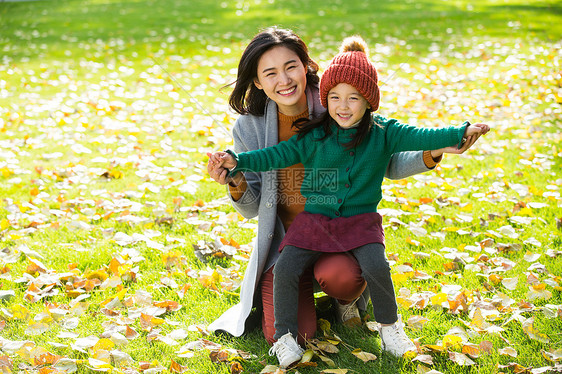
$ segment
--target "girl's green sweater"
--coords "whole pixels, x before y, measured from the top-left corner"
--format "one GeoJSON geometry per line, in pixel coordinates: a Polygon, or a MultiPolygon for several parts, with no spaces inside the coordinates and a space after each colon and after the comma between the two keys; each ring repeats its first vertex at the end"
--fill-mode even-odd
{"type": "Polygon", "coordinates": [[[332,134],[321,140],[325,132],[318,127],[299,140],[297,135],[272,147],[241,153],[237,155],[232,152],[238,163],[233,172],[242,171],[260,172],[284,168],[299,163],[304,165],[304,178],[301,189],[302,194],[306,199],[305,212],[322,214],[331,218],[342,217],[377,211],[377,207],[382,197],[381,185],[391,154],[403,151],[433,150],[455,145],[460,147],[468,122],[458,127],[434,128],[424,128],[402,124],[394,119],[387,119],[378,115],[373,115],[374,125],[367,136],[358,147],[346,150],[344,144],[349,142],[357,129],[343,129],[333,124],[332,134]]]}

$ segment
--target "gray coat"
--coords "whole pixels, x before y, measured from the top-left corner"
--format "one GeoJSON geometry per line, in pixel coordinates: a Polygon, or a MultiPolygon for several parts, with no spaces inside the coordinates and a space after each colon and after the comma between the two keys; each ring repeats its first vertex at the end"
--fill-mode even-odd
{"type": "MultiPolygon", "coordinates": [[[[234,207],[245,218],[259,217],[257,237],[254,241],[254,249],[251,255],[240,289],[240,301],[225,312],[216,320],[209,325],[209,331],[225,331],[235,336],[241,336],[245,331],[246,321],[251,312],[261,276],[268,269],[275,263],[279,254],[278,247],[285,233],[284,227],[280,219],[277,215],[277,204],[278,196],[276,171],[269,171],[260,173],[245,173],[248,186],[242,197],[238,201],[231,200],[234,207]]],[[[278,111],[276,103],[269,99],[266,104],[264,116],[244,115],[240,116],[233,127],[234,144],[234,151],[238,153],[263,148],[278,144],[278,111]]],[[[393,156],[390,162],[385,177],[392,179],[400,179],[429,170],[423,160],[423,151],[397,153],[393,156]]],[[[307,87],[306,92],[308,107],[312,117],[316,117],[326,110],[320,104],[318,89],[314,87],[307,87]]],[[[364,291],[362,298],[358,303],[360,308],[364,309],[368,300],[368,290],[364,291]]]]}

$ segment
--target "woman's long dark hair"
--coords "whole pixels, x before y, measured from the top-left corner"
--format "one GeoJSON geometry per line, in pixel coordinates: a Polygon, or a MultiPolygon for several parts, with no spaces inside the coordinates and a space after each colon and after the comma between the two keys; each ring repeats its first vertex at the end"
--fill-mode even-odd
{"type": "MultiPolygon", "coordinates": [[[[339,127],[334,119],[330,116],[328,110],[317,118],[310,120],[303,118],[294,122],[292,127],[296,127],[298,135],[297,139],[300,139],[310,132],[317,128],[322,128],[324,133],[323,137],[316,140],[322,140],[332,134],[333,124],[338,128],[339,127]]],[[[369,132],[373,124],[373,118],[372,120],[371,110],[367,109],[364,114],[357,127],[357,131],[351,141],[343,144],[346,149],[351,149],[357,147],[365,138],[369,132]]]]}
{"type": "Polygon", "coordinates": [[[307,70],[306,76],[308,84],[318,85],[319,79],[317,73],[319,68],[318,64],[310,58],[307,47],[300,37],[290,30],[274,27],[270,27],[257,34],[248,45],[242,55],[239,63],[237,77],[236,81],[227,86],[234,85],[234,89],[229,98],[229,104],[232,109],[240,114],[250,114],[260,116],[264,114],[267,97],[265,93],[254,85],[254,80],[257,76],[257,67],[260,59],[263,54],[272,48],[278,46],[283,46],[295,52],[307,70]]]}

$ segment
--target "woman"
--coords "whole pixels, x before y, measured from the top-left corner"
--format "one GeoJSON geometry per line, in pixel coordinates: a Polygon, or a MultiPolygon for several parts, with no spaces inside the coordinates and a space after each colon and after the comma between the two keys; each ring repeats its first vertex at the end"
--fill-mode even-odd
{"type": "MultiPolygon", "coordinates": [[[[320,102],[318,86],[318,66],[310,57],[305,43],[292,31],[273,27],[265,30],[256,35],[246,48],[239,63],[237,77],[229,102],[230,106],[241,115],[233,127],[234,149],[237,153],[271,146],[288,139],[296,133],[293,123],[302,118],[316,118],[325,111],[320,102]]],[[[296,215],[303,211],[305,201],[300,192],[302,188],[314,188],[302,179],[304,172],[302,163],[282,170],[259,173],[238,173],[232,178],[228,178],[228,170],[222,168],[216,169],[208,164],[209,175],[219,183],[228,184],[228,191],[234,207],[245,218],[259,217],[257,237],[241,287],[239,303],[232,307],[208,327],[212,331],[224,331],[236,336],[242,335],[246,330],[252,308],[261,309],[261,323],[265,338],[270,344],[274,344],[273,291],[273,268],[279,255],[278,247],[287,229],[296,215]]],[[[316,330],[316,317],[313,293],[315,279],[323,292],[337,300],[336,307],[340,321],[349,324],[361,323],[357,307],[364,309],[368,300],[366,284],[356,259],[348,253],[325,253],[301,279],[299,287],[299,341],[312,337],[316,330]]],[[[443,153],[462,153],[478,139],[474,137],[460,149],[447,148],[436,151],[404,152],[394,155],[387,168],[386,178],[399,179],[430,170],[439,162],[443,153]]],[[[338,177],[330,174],[330,170],[321,171],[328,178],[338,177]]]]}

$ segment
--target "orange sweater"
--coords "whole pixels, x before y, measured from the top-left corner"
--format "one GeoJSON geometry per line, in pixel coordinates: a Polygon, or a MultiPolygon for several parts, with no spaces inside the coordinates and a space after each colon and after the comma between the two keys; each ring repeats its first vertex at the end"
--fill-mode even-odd
{"type": "MultiPolygon", "coordinates": [[[[286,231],[290,225],[298,214],[304,210],[306,200],[302,195],[300,191],[304,175],[304,167],[301,163],[282,169],[278,171],[278,190],[279,194],[278,209],[277,213],[283,223],[286,231]]],[[[279,121],[278,134],[279,142],[288,140],[297,133],[292,125],[297,119],[304,118],[308,118],[308,107],[304,112],[296,116],[287,116],[279,112],[278,115],[278,123],[279,121]]]]}

